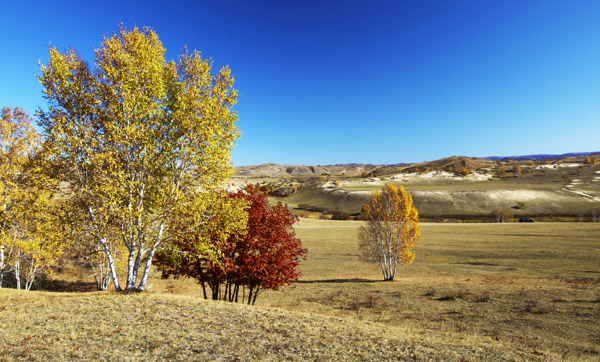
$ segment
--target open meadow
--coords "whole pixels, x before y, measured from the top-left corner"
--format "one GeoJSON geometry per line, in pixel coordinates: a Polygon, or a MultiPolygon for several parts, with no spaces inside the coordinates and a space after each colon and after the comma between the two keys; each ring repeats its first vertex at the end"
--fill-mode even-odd
{"type": "MultiPolygon", "coordinates": [[[[282,291],[268,291],[260,295],[254,307],[202,300],[200,287],[191,280],[155,280],[150,292],[130,294],[107,292],[58,293],[41,291],[25,292],[4,289],[0,291],[0,360],[224,360],[531,360],[599,360],[600,350],[600,223],[470,224],[422,224],[422,235],[414,264],[400,268],[394,281],[383,283],[378,265],[360,262],[356,233],[361,222],[302,219],[295,230],[308,250],[308,259],[301,264],[302,278],[282,291]]],[[[85,288],[84,280],[73,277],[62,284],[67,289],[85,288]]]]}
{"type": "Polygon", "coordinates": [[[443,338],[446,343],[469,346],[482,344],[501,345],[504,350],[521,351],[533,358],[537,354],[550,354],[562,359],[599,358],[600,346],[600,224],[582,223],[490,224],[423,224],[421,241],[417,247],[415,263],[400,268],[395,281],[383,283],[378,265],[360,262],[356,235],[360,222],[340,222],[303,219],[297,231],[309,251],[309,258],[302,266],[303,278],[282,293],[271,292],[260,300],[260,305],[345,317],[399,327],[414,340],[443,338]]]}

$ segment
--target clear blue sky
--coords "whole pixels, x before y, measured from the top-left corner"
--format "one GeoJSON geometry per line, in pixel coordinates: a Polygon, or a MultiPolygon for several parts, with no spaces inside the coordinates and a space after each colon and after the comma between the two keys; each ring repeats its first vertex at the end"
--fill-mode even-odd
{"type": "Polygon", "coordinates": [[[390,163],[425,161],[455,155],[479,156],[600,151],[600,0],[531,1],[483,0],[413,1],[308,1],[27,1],[3,1],[0,28],[0,105],[20,106],[32,113],[45,105],[36,76],[40,74],[38,61],[47,63],[49,43],[62,49],[70,45],[91,62],[104,34],[115,32],[119,24],[152,27],[161,38],[169,59],[176,57],[185,44],[213,59],[215,67],[230,64],[241,96],[236,107],[242,134],[231,157],[237,166],[270,162],[283,164],[390,163]]]}

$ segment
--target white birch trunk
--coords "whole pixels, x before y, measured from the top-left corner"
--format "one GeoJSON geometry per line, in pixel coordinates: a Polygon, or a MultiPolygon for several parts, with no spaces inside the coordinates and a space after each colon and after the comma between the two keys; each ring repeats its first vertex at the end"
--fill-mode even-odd
{"type": "Polygon", "coordinates": [[[106,260],[102,260],[97,264],[92,262],[91,265],[96,284],[98,290],[103,290],[101,291],[107,290],[109,284],[111,280],[110,269],[107,264],[106,260]]]}
{"type": "Polygon", "coordinates": [[[14,265],[14,272],[16,280],[16,285],[19,290],[21,289],[20,276],[20,251],[17,255],[17,258],[14,265]]]}
{"type": "Polygon", "coordinates": [[[95,235],[102,246],[102,247],[107,258],[111,276],[116,290],[120,291],[122,290],[119,284],[114,261],[112,254],[105,236],[101,235],[100,234],[97,227],[95,214],[91,206],[88,206],[88,212],[89,214],[95,229],[96,235],[95,235]]]}
{"type": "Polygon", "coordinates": [[[0,244],[0,288],[2,288],[3,280],[4,276],[5,260],[5,246],[2,244],[0,244]]]}
{"type": "Polygon", "coordinates": [[[146,264],[143,273],[142,278],[138,287],[139,290],[146,290],[145,288],[152,263],[152,260],[155,253],[156,249],[162,241],[162,235],[164,231],[165,224],[163,221],[159,227],[159,231],[156,237],[156,240],[151,249],[147,258],[146,264]]]}
{"type": "MultiPolygon", "coordinates": [[[[134,245],[129,251],[128,260],[127,278],[125,290],[129,290],[134,288],[135,284],[134,270],[135,262],[135,252],[136,250],[134,245]]],[[[139,251],[138,254],[139,256],[139,251]]]]}
{"type": "Polygon", "coordinates": [[[113,281],[114,286],[117,291],[121,291],[122,290],[119,284],[114,261],[112,254],[109,248],[107,243],[106,238],[102,238],[101,237],[100,242],[104,250],[108,262],[108,266],[110,270],[110,274],[113,281]]]}
{"type": "Polygon", "coordinates": [[[26,276],[25,290],[28,291],[29,291],[34,282],[35,276],[37,272],[37,266],[36,268],[34,262],[32,259],[31,264],[28,274],[26,276]]]}
{"type": "Polygon", "coordinates": [[[393,242],[394,244],[393,237],[394,233],[393,232],[393,227],[392,222],[388,222],[388,238],[387,242],[388,252],[388,265],[386,266],[388,273],[386,280],[390,280],[393,279],[392,270],[392,266],[393,260],[395,257],[393,253],[393,242]]]}
{"type": "Polygon", "coordinates": [[[137,289],[141,291],[142,291],[146,290],[145,286],[147,282],[150,269],[151,268],[152,260],[156,250],[156,248],[152,248],[149,253],[144,269],[141,281],[137,289]]]}

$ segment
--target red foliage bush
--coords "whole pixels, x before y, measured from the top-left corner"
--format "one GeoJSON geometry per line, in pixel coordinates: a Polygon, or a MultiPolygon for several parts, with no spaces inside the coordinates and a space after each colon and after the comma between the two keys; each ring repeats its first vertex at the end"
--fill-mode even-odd
{"type": "MultiPolygon", "coordinates": [[[[243,198],[249,202],[248,221],[245,234],[232,234],[220,248],[222,256],[218,261],[210,261],[196,255],[186,258],[179,258],[180,265],[174,267],[160,262],[169,258],[159,258],[159,266],[165,277],[183,275],[195,278],[203,287],[205,298],[208,298],[206,286],[210,287],[213,300],[242,301],[253,305],[259,292],[264,289],[278,289],[301,276],[297,268],[301,259],[306,257],[307,250],[302,247],[300,239],[296,238],[293,226],[297,219],[282,202],[270,207],[267,197],[250,184],[243,190],[228,195],[232,198],[243,198]]],[[[191,243],[181,243],[180,247],[190,248],[191,243]]]]}

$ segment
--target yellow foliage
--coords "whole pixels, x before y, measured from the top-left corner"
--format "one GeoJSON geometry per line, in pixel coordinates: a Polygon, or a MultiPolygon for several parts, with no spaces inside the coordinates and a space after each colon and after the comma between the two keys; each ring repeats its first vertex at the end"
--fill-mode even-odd
{"type": "Polygon", "coordinates": [[[412,250],[416,245],[420,235],[418,212],[414,206],[411,195],[406,192],[402,186],[398,188],[391,184],[387,184],[371,195],[362,209],[362,216],[368,225],[361,227],[359,232],[360,246],[364,259],[380,262],[385,281],[394,279],[397,264],[411,264],[415,256],[412,250]]]}
{"type": "MultiPolygon", "coordinates": [[[[62,53],[52,47],[48,65],[43,65],[40,80],[50,109],[40,113],[40,122],[46,134],[49,153],[52,159],[63,171],[63,180],[69,182],[71,189],[68,201],[88,218],[90,237],[100,244],[108,259],[115,288],[121,290],[115,270],[115,243],[122,244],[127,260],[127,282],[125,289],[144,289],[153,256],[158,247],[169,240],[168,230],[173,218],[193,200],[208,200],[202,194],[209,194],[220,188],[232,173],[230,153],[238,133],[236,125],[237,115],[230,109],[237,101],[237,92],[233,87],[234,79],[229,68],[225,66],[213,76],[210,61],[202,58],[199,52],[184,51],[176,61],[165,61],[165,50],[156,33],[148,28],[127,30],[121,27],[117,33],[106,37],[95,53],[95,69],[91,69],[73,49],[62,53]],[[144,269],[138,284],[139,267],[144,269]]],[[[194,229],[200,225],[188,225],[194,229]]]]}
{"type": "Polygon", "coordinates": [[[42,272],[51,273],[50,267],[57,256],[61,254],[64,245],[63,228],[59,226],[55,205],[60,201],[53,199],[52,189],[57,185],[49,178],[40,145],[40,137],[32,127],[30,118],[22,109],[2,108],[0,123],[0,287],[2,283],[2,276],[10,269],[17,279],[17,287],[21,288],[21,277],[25,278],[25,290],[30,288],[36,275],[42,272]]]}

